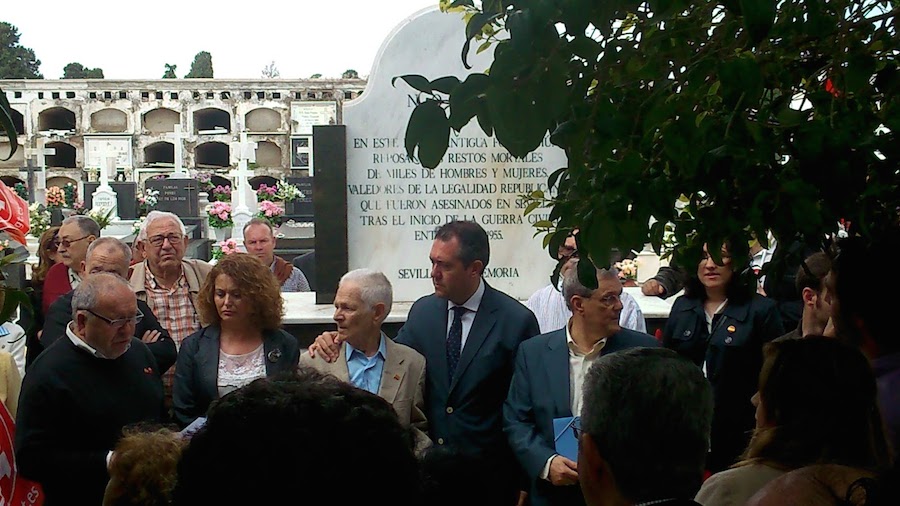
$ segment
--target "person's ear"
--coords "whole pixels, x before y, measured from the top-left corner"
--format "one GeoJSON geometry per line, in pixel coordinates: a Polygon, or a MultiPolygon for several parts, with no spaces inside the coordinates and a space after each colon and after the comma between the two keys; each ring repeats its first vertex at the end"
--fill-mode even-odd
{"type": "Polygon", "coordinates": [[[571,309],[573,313],[580,313],[584,311],[584,304],[585,298],[579,295],[571,295],[571,309]]]}
{"type": "Polygon", "coordinates": [[[475,260],[469,265],[468,269],[473,276],[479,276],[483,273],[484,267],[484,263],[480,260],[475,260]]]}
{"type": "Polygon", "coordinates": [[[809,287],[804,287],[801,293],[801,297],[804,306],[813,307],[815,306],[818,295],[816,291],[809,287]]]}
{"type": "Polygon", "coordinates": [[[387,314],[386,313],[386,307],[384,303],[377,303],[373,308],[373,320],[376,325],[380,325],[386,318],[387,314]]]}
{"type": "Polygon", "coordinates": [[[87,317],[86,312],[82,310],[78,310],[75,314],[74,325],[73,329],[76,334],[77,335],[82,338],[84,337],[87,317]]]}

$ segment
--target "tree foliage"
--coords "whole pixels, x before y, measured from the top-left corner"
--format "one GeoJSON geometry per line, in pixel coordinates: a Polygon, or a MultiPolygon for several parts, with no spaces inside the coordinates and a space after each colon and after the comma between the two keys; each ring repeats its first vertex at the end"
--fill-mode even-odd
{"type": "Polygon", "coordinates": [[[262,69],[261,74],[262,79],[272,79],[280,77],[280,73],[274,61],[271,61],[271,63],[267,65],[262,69]]]}
{"type": "Polygon", "coordinates": [[[100,68],[88,68],[77,62],[73,62],[66,65],[63,70],[64,73],[62,79],[104,79],[103,70],[100,68]]]}
{"type": "Polygon", "coordinates": [[[23,46],[19,43],[20,35],[17,27],[7,22],[0,22],[0,79],[44,79],[39,70],[41,62],[37,59],[33,50],[23,46]]]}
{"type": "Polygon", "coordinates": [[[191,66],[189,73],[184,78],[213,78],[213,67],[211,54],[206,51],[202,51],[196,54],[191,66]]]}
{"type": "Polygon", "coordinates": [[[359,79],[359,75],[357,71],[353,69],[348,69],[342,73],[342,79],[359,79]]]}
{"type": "Polygon", "coordinates": [[[551,142],[565,150],[569,162],[549,177],[550,194],[535,193],[528,197],[551,206],[550,221],[540,224],[552,257],[568,232],[579,227],[578,248],[598,265],[607,265],[609,249],[638,250],[648,241],[659,251],[666,223],[674,224],[675,260],[689,266],[701,244],[754,233],[764,244],[768,229],[782,245],[797,239],[820,244],[841,217],[852,222],[856,233],[871,237],[888,227],[897,227],[900,198],[898,170],[900,115],[896,0],[721,0],[586,1],[484,0],[478,8],[469,0],[444,1],[443,8],[463,11],[467,21],[463,62],[474,42],[480,52],[493,45],[495,58],[488,72],[472,74],[464,80],[402,76],[403,81],[421,93],[407,129],[407,152],[434,168],[447,150],[447,129],[459,130],[473,119],[516,157],[535,150],[549,131],[551,142]],[[679,198],[688,203],[682,210],[674,207],[679,198]]]}
{"type": "Polygon", "coordinates": [[[176,79],[177,77],[176,73],[177,65],[165,63],[165,71],[162,77],[164,79],[176,79]]]}
{"type": "Polygon", "coordinates": [[[310,76],[310,79],[318,79],[322,78],[322,74],[320,73],[315,73],[310,76]]]}

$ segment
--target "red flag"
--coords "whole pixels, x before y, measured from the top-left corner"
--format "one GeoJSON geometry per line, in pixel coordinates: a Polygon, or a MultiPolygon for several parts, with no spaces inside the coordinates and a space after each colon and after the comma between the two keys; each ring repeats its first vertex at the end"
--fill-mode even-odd
{"type": "Polygon", "coordinates": [[[26,240],[25,235],[30,229],[28,204],[12,190],[0,180],[0,231],[4,231],[14,240],[26,246],[26,240]]]}
{"type": "Polygon", "coordinates": [[[0,402],[0,504],[36,506],[41,506],[44,502],[44,494],[39,484],[19,476],[15,460],[14,447],[13,442],[15,438],[15,423],[4,405],[0,402]]]}

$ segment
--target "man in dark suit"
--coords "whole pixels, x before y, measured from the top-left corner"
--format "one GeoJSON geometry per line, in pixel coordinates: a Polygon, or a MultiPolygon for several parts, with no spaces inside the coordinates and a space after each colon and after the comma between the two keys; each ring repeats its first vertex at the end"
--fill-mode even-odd
{"type": "MultiPolygon", "coordinates": [[[[106,237],[97,239],[88,247],[86,255],[79,267],[82,280],[98,273],[112,273],[126,279],[131,257],[131,248],[117,238],[106,237]]],[[[161,325],[146,302],[137,300],[138,308],[143,315],[142,319],[135,324],[134,336],[146,343],[157,362],[158,371],[161,375],[175,363],[177,356],[175,344],[167,332],[161,325]]],[[[45,324],[39,340],[46,348],[66,335],[66,328],[73,318],[71,304],[74,290],[59,297],[50,307],[45,319],[45,324]]]]}
{"type": "MultiPolygon", "coordinates": [[[[521,342],[540,333],[534,314],[518,301],[491,287],[481,278],[490,256],[487,234],[477,223],[453,220],[437,229],[430,255],[435,293],[421,298],[413,305],[396,341],[417,350],[426,360],[425,406],[432,440],[437,446],[449,446],[465,452],[476,453],[496,470],[496,484],[515,493],[520,487],[520,472],[502,430],[502,407],[511,381],[515,352],[521,342]]],[[[322,335],[317,340],[318,347],[332,360],[337,354],[332,335],[322,335]]]]}
{"type": "Polygon", "coordinates": [[[589,289],[578,280],[577,259],[571,259],[563,279],[563,295],[572,315],[566,327],[528,340],[519,347],[511,386],[503,409],[505,433],[518,460],[528,476],[530,485],[529,498],[532,506],[567,505],[585,504],[578,483],[579,474],[576,461],[556,453],[553,420],[572,416],[581,412],[583,380],[588,369],[598,358],[620,350],[636,347],[659,347],[658,341],[649,335],[623,328],[618,324],[622,308],[622,286],[615,272],[603,269],[597,271],[598,289],[589,289]]]}

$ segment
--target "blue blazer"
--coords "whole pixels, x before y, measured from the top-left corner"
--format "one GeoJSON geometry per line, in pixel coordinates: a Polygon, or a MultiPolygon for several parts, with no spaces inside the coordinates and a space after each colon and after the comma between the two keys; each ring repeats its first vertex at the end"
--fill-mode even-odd
{"type": "MultiPolygon", "coordinates": [[[[553,419],[572,416],[570,400],[571,390],[569,370],[569,350],[566,340],[566,328],[532,338],[520,346],[515,361],[515,370],[509,392],[503,408],[504,430],[516,457],[528,476],[530,484],[529,498],[533,506],[585,504],[579,485],[558,487],[539,477],[548,459],[556,453],[554,444],[553,419]]],[[[651,336],[624,328],[608,338],[600,356],[635,347],[657,347],[661,344],[651,336]]]]}
{"type": "Polygon", "coordinates": [[[518,301],[484,283],[485,291],[452,380],[448,379],[446,348],[448,321],[448,300],[432,294],[419,299],[411,308],[406,322],[395,340],[414,349],[426,358],[425,404],[431,439],[437,445],[450,445],[461,450],[481,452],[485,456],[512,459],[502,428],[502,405],[508,391],[512,375],[515,352],[521,342],[540,333],[537,321],[533,313],[518,301]]]}
{"type": "MultiPolygon", "coordinates": [[[[217,326],[210,326],[197,331],[183,341],[178,355],[173,386],[173,405],[176,422],[183,427],[188,425],[197,418],[205,415],[212,401],[218,399],[217,382],[220,345],[219,338],[221,329],[217,326]]],[[[267,377],[277,373],[296,369],[299,359],[299,346],[295,338],[284,330],[263,331],[265,364],[267,377]]]]}

